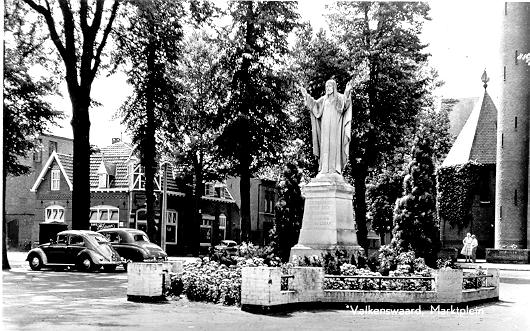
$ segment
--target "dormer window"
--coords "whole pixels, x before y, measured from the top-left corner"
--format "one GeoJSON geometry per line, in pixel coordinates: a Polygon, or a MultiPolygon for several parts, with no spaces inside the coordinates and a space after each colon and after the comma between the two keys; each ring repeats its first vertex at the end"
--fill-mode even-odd
{"type": "Polygon", "coordinates": [[[101,188],[107,188],[108,186],[108,177],[110,177],[106,174],[102,173],[103,174],[99,174],[99,182],[98,187],[101,188]]]}
{"type": "Polygon", "coordinates": [[[115,175],[116,171],[116,165],[112,163],[108,162],[102,161],[99,167],[97,172],[98,176],[98,187],[101,188],[110,188],[111,182],[113,179],[115,175]]]}

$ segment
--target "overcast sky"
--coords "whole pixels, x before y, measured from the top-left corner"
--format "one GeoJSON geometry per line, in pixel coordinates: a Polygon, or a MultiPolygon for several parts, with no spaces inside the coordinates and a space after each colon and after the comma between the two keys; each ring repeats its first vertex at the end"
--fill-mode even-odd
{"type": "MultiPolygon", "coordinates": [[[[491,78],[489,90],[492,97],[496,99],[495,86],[500,80],[501,74],[500,65],[497,59],[503,5],[502,1],[432,1],[430,16],[433,19],[425,24],[422,40],[429,45],[428,52],[432,54],[431,65],[438,70],[441,79],[446,83],[438,92],[440,97],[470,97],[479,96],[483,91],[480,76],[485,68],[491,78]]],[[[119,119],[114,119],[116,111],[132,90],[125,82],[125,75],[119,74],[112,77],[100,77],[93,83],[92,97],[104,105],[90,110],[91,126],[91,144],[105,146],[110,144],[112,138],[122,136],[125,141],[130,141],[119,119]]],[[[326,1],[321,2],[312,0],[300,2],[299,8],[303,19],[310,20],[313,26],[318,29],[326,24],[323,14],[326,1]]],[[[63,123],[63,128],[53,128],[52,133],[72,138],[70,122],[71,108],[67,92],[64,87],[64,98],[55,98],[54,103],[58,109],[64,111],[68,118],[63,123]]]]}

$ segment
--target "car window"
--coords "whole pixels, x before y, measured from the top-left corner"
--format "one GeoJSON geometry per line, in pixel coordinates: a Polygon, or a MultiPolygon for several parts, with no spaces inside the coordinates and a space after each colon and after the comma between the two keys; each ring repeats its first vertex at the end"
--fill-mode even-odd
{"type": "Polygon", "coordinates": [[[91,234],[90,236],[99,244],[108,244],[109,242],[109,241],[106,237],[99,233],[95,234],[91,234]]]}
{"type": "Polygon", "coordinates": [[[121,238],[118,233],[111,232],[107,232],[103,234],[105,235],[105,237],[112,243],[120,243],[122,241],[121,238]]]}
{"type": "Polygon", "coordinates": [[[81,236],[75,235],[70,237],[70,245],[77,246],[84,246],[84,240],[81,236]]]}
{"type": "Polygon", "coordinates": [[[57,244],[62,245],[66,245],[67,243],[67,235],[63,234],[64,235],[58,235],[57,238],[57,244]]]}
{"type": "Polygon", "coordinates": [[[149,242],[149,241],[148,237],[144,234],[140,233],[137,233],[133,234],[133,237],[134,241],[144,241],[149,242]]]}

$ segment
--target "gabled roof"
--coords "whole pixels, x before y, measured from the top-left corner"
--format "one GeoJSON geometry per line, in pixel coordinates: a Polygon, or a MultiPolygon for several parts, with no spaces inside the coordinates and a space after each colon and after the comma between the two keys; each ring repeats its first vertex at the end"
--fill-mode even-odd
{"type": "Polygon", "coordinates": [[[497,118],[497,109],[492,99],[486,89],[484,94],[475,105],[465,124],[459,134],[447,156],[442,164],[442,167],[466,163],[471,160],[484,164],[496,164],[496,154],[497,132],[496,124],[497,118]]]}
{"type": "Polygon", "coordinates": [[[73,189],[73,156],[64,154],[59,154],[54,151],[50,156],[45,164],[42,168],[41,172],[37,178],[33,186],[30,190],[32,192],[36,192],[41,183],[49,169],[51,169],[53,162],[57,163],[62,174],[69,187],[70,191],[74,190],[73,189]]]}

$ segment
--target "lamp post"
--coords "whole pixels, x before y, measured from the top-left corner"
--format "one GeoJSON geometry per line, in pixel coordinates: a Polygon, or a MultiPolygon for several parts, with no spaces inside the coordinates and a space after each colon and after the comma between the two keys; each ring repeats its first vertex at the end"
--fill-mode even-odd
{"type": "Polygon", "coordinates": [[[166,237],[167,215],[167,165],[171,163],[169,161],[165,161],[161,163],[160,167],[164,169],[162,170],[163,178],[163,190],[162,203],[161,236],[161,246],[164,251],[166,251],[166,237]]]}

